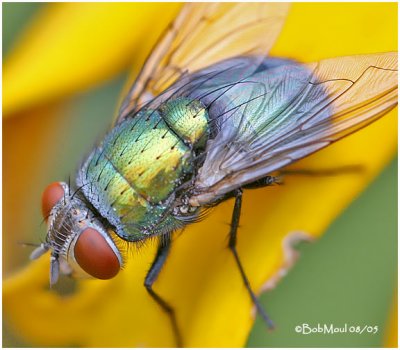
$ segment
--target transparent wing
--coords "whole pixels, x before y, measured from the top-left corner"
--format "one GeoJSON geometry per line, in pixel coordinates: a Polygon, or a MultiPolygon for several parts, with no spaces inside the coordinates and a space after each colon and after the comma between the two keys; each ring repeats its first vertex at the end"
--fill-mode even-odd
{"type": "Polygon", "coordinates": [[[179,15],[167,30],[148,58],[139,75],[121,106],[118,117],[117,122],[136,111],[187,73],[193,72],[227,58],[242,55],[266,55],[281,31],[288,9],[289,5],[284,3],[190,3],[184,5],[179,15]]]}
{"type": "Polygon", "coordinates": [[[249,183],[310,154],[369,124],[397,105],[397,53],[387,53],[335,58],[311,64],[299,64],[292,61],[270,58],[265,58],[261,64],[255,64],[255,58],[243,57],[225,61],[194,74],[181,89],[179,93],[202,101],[209,111],[210,125],[214,131],[214,137],[208,141],[203,165],[198,174],[195,187],[199,194],[191,199],[192,204],[206,204],[242,185],[249,183]]]}

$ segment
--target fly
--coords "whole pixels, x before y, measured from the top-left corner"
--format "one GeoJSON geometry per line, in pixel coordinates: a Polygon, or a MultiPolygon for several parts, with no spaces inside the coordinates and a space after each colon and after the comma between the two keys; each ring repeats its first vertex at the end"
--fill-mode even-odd
{"type": "Polygon", "coordinates": [[[109,279],[118,274],[127,259],[120,245],[121,241],[141,242],[152,237],[159,238],[159,248],[144,284],[150,295],[170,317],[178,345],[183,345],[173,307],[152,288],[169,254],[172,232],[202,219],[207,208],[229,198],[235,199],[229,236],[229,246],[250,296],[267,325],[272,328],[272,323],[262,308],[249,283],[236,248],[236,241],[244,189],[268,186],[279,181],[273,173],[321,149],[377,120],[397,105],[397,53],[393,52],[334,58],[306,64],[266,55],[273,45],[284,23],[288,8],[284,3],[192,3],[183,6],[181,12],[156,45],[122,104],[112,129],[81,165],[72,184],[62,182],[50,184],[43,193],[43,210],[45,216],[49,215],[46,241],[31,254],[34,259],[51,250],[50,285],[56,283],[60,273],[109,279]]]}

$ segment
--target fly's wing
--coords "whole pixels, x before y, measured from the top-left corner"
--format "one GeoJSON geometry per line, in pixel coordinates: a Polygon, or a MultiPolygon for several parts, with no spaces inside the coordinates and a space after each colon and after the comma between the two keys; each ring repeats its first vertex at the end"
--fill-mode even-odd
{"type": "Polygon", "coordinates": [[[266,55],[276,39],[283,25],[288,9],[288,4],[282,3],[190,3],[184,5],[179,15],[167,30],[148,58],[135,82],[121,106],[117,122],[121,121],[128,115],[133,115],[142,106],[154,98],[184,75],[206,67],[226,58],[242,55],[266,55]]]}
{"type": "Polygon", "coordinates": [[[252,182],[316,151],[369,124],[397,105],[397,52],[327,59],[313,64],[300,64],[287,60],[267,58],[260,64],[253,66],[255,58],[243,57],[225,61],[194,74],[179,93],[201,101],[209,111],[210,126],[214,134],[207,144],[204,163],[197,176],[195,186],[197,193],[191,200],[192,205],[200,205],[208,203],[242,185],[252,182]]]}

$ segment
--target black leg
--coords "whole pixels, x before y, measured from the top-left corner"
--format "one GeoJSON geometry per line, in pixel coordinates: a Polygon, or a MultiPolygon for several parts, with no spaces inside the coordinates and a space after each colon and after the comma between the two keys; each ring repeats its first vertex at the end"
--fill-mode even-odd
{"type": "Polygon", "coordinates": [[[266,176],[253,182],[245,185],[244,184],[243,189],[258,189],[263,187],[270,186],[276,184],[282,184],[282,178],[279,176],[266,176]]]}
{"type": "Polygon", "coordinates": [[[159,295],[154,291],[152,286],[158,277],[161,270],[164,265],[168,255],[170,248],[171,243],[171,239],[168,235],[168,237],[161,237],[159,247],[155,258],[150,269],[147,274],[145,280],[144,285],[151,296],[161,307],[168,315],[170,319],[176,339],[177,347],[182,347],[182,341],[180,333],[177,325],[176,316],[173,308],[159,295]]]}
{"type": "MultiPolygon", "coordinates": [[[[285,176],[295,175],[299,176],[318,177],[335,176],[339,175],[352,174],[362,173],[366,169],[361,165],[347,165],[339,167],[320,169],[284,169],[278,172],[278,176],[268,175],[248,184],[241,187],[244,189],[257,189],[277,184],[280,185],[284,183],[283,181],[285,176]]],[[[219,201],[222,201],[234,197],[234,193],[229,193],[219,201]]]]}
{"type": "Polygon", "coordinates": [[[235,200],[234,208],[232,216],[230,233],[229,240],[229,247],[233,254],[241,275],[246,288],[249,292],[250,296],[256,307],[258,312],[261,316],[269,329],[273,329],[274,325],[272,321],[268,316],[265,311],[262,307],[257,297],[254,293],[241,263],[236,247],[237,237],[237,232],[239,225],[240,216],[241,210],[242,196],[243,190],[239,189],[234,192],[235,200]]]}
{"type": "Polygon", "coordinates": [[[366,168],[359,164],[357,165],[346,165],[338,167],[333,168],[319,169],[292,169],[282,170],[278,173],[281,175],[294,175],[311,176],[315,177],[334,176],[348,174],[353,174],[362,173],[366,168]]]}

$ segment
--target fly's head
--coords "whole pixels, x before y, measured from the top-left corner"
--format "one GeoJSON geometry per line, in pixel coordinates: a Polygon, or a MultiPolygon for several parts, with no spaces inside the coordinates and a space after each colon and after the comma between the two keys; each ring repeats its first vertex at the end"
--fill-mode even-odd
{"type": "Polygon", "coordinates": [[[76,277],[93,277],[101,279],[109,279],[115,276],[122,266],[122,257],[116,245],[104,225],[84,199],[78,192],[71,193],[69,186],[65,183],[51,183],[43,192],[42,204],[43,214],[47,218],[47,234],[45,242],[32,252],[31,259],[36,259],[50,250],[51,254],[50,275],[50,286],[56,283],[60,273],[72,275],[76,277]]]}

